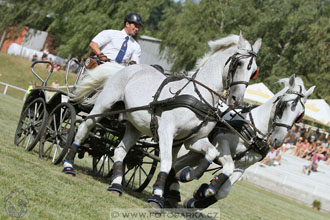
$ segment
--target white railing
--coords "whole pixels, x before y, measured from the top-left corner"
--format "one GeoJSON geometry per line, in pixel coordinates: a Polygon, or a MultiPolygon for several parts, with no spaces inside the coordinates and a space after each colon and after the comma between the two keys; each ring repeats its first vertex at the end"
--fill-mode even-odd
{"type": "Polygon", "coordinates": [[[5,95],[6,95],[8,88],[8,87],[24,92],[24,95],[23,100],[25,99],[27,92],[26,94],[27,90],[25,89],[24,89],[11,85],[6,83],[0,82],[0,86],[1,85],[5,87],[3,93],[5,95]]]}

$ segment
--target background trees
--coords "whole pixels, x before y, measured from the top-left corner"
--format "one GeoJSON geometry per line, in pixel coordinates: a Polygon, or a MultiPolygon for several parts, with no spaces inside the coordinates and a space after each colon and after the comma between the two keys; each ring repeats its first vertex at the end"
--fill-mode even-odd
{"type": "Polygon", "coordinates": [[[156,1],[148,0],[99,0],[95,1],[83,0],[73,0],[69,1],[53,0],[3,0],[0,4],[0,30],[12,24],[21,27],[28,25],[36,29],[44,30],[56,35],[59,39],[58,55],[65,57],[71,56],[87,56],[89,52],[88,43],[101,30],[110,28],[115,29],[122,28],[124,16],[129,12],[134,11],[141,14],[145,24],[140,33],[159,38],[163,40],[161,48],[167,50],[167,58],[173,62],[173,71],[191,70],[199,58],[208,51],[207,41],[215,40],[230,34],[238,34],[241,29],[244,36],[252,43],[259,37],[263,38],[263,44],[259,53],[258,62],[261,68],[260,76],[258,80],[262,81],[274,91],[278,90],[277,80],[295,73],[303,78],[307,87],[317,85],[313,98],[324,98],[330,104],[329,46],[330,13],[329,0],[244,0],[217,0],[185,1],[163,0],[156,1]]]}

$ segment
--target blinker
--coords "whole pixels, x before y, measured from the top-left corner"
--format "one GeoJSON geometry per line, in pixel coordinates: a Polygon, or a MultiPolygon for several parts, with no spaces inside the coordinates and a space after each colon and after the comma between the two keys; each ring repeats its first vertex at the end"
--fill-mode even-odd
{"type": "Polygon", "coordinates": [[[252,74],[251,79],[254,80],[256,79],[259,73],[259,67],[257,67],[257,70],[252,74]]]}

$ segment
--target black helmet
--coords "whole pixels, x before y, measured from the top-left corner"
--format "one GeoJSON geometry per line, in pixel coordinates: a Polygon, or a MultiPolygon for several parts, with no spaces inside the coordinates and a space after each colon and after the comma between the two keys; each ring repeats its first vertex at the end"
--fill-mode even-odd
{"type": "Polygon", "coordinates": [[[142,18],[139,14],[135,13],[130,13],[126,15],[124,22],[126,25],[126,22],[139,24],[140,25],[142,26],[143,25],[142,18]]]}

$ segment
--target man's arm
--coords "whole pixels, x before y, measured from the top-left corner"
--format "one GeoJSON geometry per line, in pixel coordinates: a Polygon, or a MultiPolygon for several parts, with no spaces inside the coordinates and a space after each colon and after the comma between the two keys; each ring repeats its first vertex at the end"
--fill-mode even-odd
{"type": "Polygon", "coordinates": [[[91,41],[91,43],[89,45],[92,51],[92,53],[93,53],[102,61],[109,61],[109,60],[101,51],[98,44],[95,42],[91,41]]]}
{"type": "Polygon", "coordinates": [[[92,41],[91,42],[89,45],[91,49],[92,53],[95,53],[93,54],[97,55],[101,54],[101,51],[97,43],[92,41]]]}

